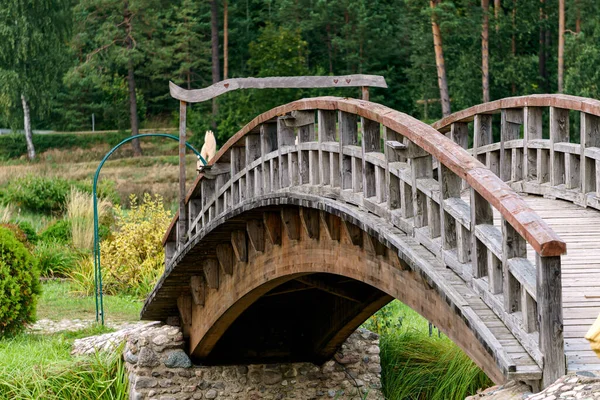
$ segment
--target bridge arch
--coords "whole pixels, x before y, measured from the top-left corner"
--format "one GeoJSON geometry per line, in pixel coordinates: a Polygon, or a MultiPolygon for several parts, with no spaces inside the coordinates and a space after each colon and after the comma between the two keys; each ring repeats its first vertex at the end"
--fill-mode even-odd
{"type": "Polygon", "coordinates": [[[163,319],[178,311],[190,332],[190,351],[201,358],[209,359],[212,351],[218,351],[221,338],[227,343],[227,331],[236,328],[236,321],[273,290],[310,273],[325,281],[323,274],[345,276],[374,288],[372,301],[364,303],[361,311],[341,313],[349,323],[341,324],[329,321],[332,331],[320,338],[324,344],[315,353],[315,357],[328,355],[369,313],[393,296],[403,300],[443,329],[497,382],[509,377],[549,383],[565,372],[560,301],[552,289],[560,282],[560,255],[565,252],[565,244],[510,188],[462,148],[427,125],[394,110],[370,102],[328,97],[302,100],[278,107],[256,118],[227,142],[207,169],[202,170],[186,199],[189,217],[185,231],[178,231],[177,216],[165,236],[166,270],[144,306],[142,317],[163,319]],[[354,264],[332,256],[321,263],[294,263],[317,250],[309,245],[340,249],[341,243],[324,234],[336,220],[350,243],[343,254],[360,254],[354,264]],[[282,252],[285,235],[291,242],[288,263],[264,258],[282,252]],[[537,268],[524,256],[527,243],[537,252],[537,268]],[[424,287],[411,302],[402,288],[416,289],[424,287]],[[393,284],[403,274],[410,275],[410,284],[393,284]],[[492,209],[501,213],[501,225],[494,225],[492,209]],[[422,308],[431,303],[442,307],[436,312],[422,308]],[[300,240],[301,231],[312,240],[300,240]],[[271,252],[264,251],[270,240],[271,252]]]}

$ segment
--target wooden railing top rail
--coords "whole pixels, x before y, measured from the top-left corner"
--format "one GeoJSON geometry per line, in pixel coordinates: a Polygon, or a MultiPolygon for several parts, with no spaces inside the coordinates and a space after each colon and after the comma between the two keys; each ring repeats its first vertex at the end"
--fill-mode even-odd
{"type": "MultiPolygon", "coordinates": [[[[566,245],[550,227],[532,210],[520,196],[465,150],[448,138],[439,134],[434,128],[408,115],[379,104],[361,100],[333,97],[319,97],[300,100],[277,107],[258,116],[233,136],[219,151],[209,164],[213,165],[236,143],[259,125],[278,116],[297,110],[337,110],[358,115],[367,119],[378,122],[402,135],[423,149],[465,181],[494,207],[533,248],[540,256],[558,256],[566,253],[566,245]]],[[[198,190],[199,183],[203,176],[199,174],[186,198],[186,203],[192,194],[198,190]]],[[[167,242],[178,216],[176,214],[162,242],[167,242]]]]}
{"type": "Polygon", "coordinates": [[[502,109],[529,107],[553,107],[583,112],[594,115],[600,116],[600,101],[593,99],[575,96],[559,94],[540,94],[538,95],[532,95],[506,98],[490,102],[477,105],[452,114],[432,124],[433,128],[441,132],[445,132],[449,131],[452,124],[456,122],[471,122],[476,114],[487,114],[496,112],[502,109]]]}

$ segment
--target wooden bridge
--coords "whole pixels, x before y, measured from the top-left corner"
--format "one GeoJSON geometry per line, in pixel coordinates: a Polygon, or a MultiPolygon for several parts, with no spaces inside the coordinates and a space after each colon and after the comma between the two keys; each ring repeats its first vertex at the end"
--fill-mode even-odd
{"type": "Polygon", "coordinates": [[[569,370],[600,370],[600,363],[582,337],[600,311],[600,193],[600,101],[567,96],[547,95],[505,99],[458,112],[430,126],[390,108],[366,101],[328,97],[300,100],[261,114],[231,138],[198,176],[185,201],[185,219],[176,216],[164,238],[166,270],[144,305],[142,319],[163,319],[178,314],[189,338],[189,352],[197,361],[209,364],[328,360],[351,332],[382,306],[395,297],[423,315],[465,351],[496,383],[515,378],[543,388],[569,370]]]}

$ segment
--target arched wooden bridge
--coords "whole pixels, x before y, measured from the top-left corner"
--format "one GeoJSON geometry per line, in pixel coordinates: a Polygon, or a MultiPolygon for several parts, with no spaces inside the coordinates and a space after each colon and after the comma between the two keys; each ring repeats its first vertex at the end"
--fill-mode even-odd
{"type": "Polygon", "coordinates": [[[366,101],[328,97],[300,100],[261,114],[231,138],[198,176],[186,200],[188,220],[179,222],[177,215],[165,236],[166,270],[141,311],[143,319],[163,319],[179,314],[189,341],[190,354],[199,362],[218,364],[291,361],[323,361],[329,359],[345,338],[375,311],[396,297],[439,327],[497,383],[512,378],[530,382],[535,387],[548,385],[568,370],[600,370],[600,364],[581,338],[600,310],[600,259],[600,214],[596,211],[600,206],[600,102],[573,97],[548,95],[507,99],[464,110],[430,126],[390,108],[366,101]],[[569,142],[569,115],[581,118],[581,144],[569,142]],[[466,149],[473,136],[473,150],[466,149]]]}

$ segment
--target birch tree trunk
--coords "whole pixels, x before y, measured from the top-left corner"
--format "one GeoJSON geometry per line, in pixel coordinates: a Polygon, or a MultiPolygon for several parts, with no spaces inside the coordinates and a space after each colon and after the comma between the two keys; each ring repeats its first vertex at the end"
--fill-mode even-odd
{"type": "Polygon", "coordinates": [[[483,102],[485,103],[490,101],[489,78],[489,18],[488,14],[489,8],[489,0],[481,0],[481,4],[483,16],[482,31],[481,38],[482,36],[482,80],[483,98],[483,102]]]}
{"type": "Polygon", "coordinates": [[[565,23],[565,0],[559,0],[559,27],[558,50],[558,92],[561,93],[563,92],[564,62],[564,45],[565,23]]]}
{"type": "Polygon", "coordinates": [[[21,94],[21,98],[24,116],[24,127],[25,135],[27,146],[27,150],[29,161],[34,160],[36,156],[35,149],[33,144],[29,106],[26,98],[24,94],[21,94]]]}
{"type": "MultiPolygon", "coordinates": [[[[440,101],[441,103],[443,116],[447,116],[451,114],[450,100],[449,96],[445,65],[443,51],[441,32],[436,20],[435,13],[432,13],[431,19],[433,36],[438,82],[440,93],[440,101]]],[[[430,0],[430,6],[432,10],[442,1],[440,0],[430,0]]]]}

